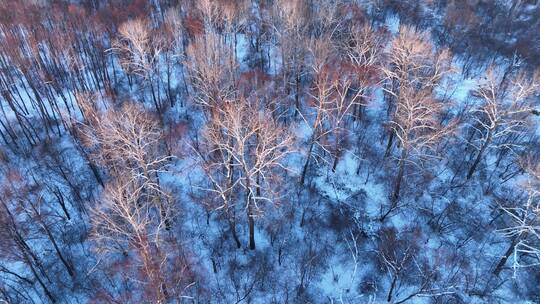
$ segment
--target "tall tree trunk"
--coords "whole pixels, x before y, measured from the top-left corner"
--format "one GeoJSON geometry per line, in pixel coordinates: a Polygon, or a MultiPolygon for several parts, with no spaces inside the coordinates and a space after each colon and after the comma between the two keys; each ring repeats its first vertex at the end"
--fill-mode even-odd
{"type": "Polygon", "coordinates": [[[390,130],[389,138],[388,141],[384,156],[385,158],[389,156],[390,154],[391,148],[393,144],[393,140],[395,135],[393,130],[390,130]]]}
{"type": "Polygon", "coordinates": [[[332,167],[332,172],[335,173],[337,166],[337,165],[339,161],[339,157],[336,151],[336,156],[335,154],[334,159],[332,167]]]}
{"type": "Polygon", "coordinates": [[[53,304],[57,302],[55,298],[49,290],[43,281],[39,276],[31,261],[30,261],[26,255],[27,254],[23,252],[25,259],[31,270],[34,276],[43,290],[44,290],[45,294],[53,304]]]}
{"type": "Polygon", "coordinates": [[[506,252],[501,258],[498,263],[493,272],[494,275],[497,276],[499,275],[506,263],[508,259],[514,251],[515,247],[519,241],[520,237],[521,236],[516,236],[512,239],[511,243],[506,252]]]}
{"type": "Polygon", "coordinates": [[[44,291],[46,295],[53,304],[57,302],[55,298],[51,293],[39,275],[38,270],[42,273],[45,278],[50,282],[50,280],[42,266],[41,262],[37,256],[33,253],[23,237],[20,233],[15,222],[14,217],[8,208],[4,201],[0,200],[5,210],[11,225],[11,227],[5,227],[12,235],[14,241],[22,254],[24,261],[29,267],[34,276],[44,291]],[[37,271],[34,262],[38,268],[37,271]]]}
{"type": "Polygon", "coordinates": [[[300,72],[297,71],[296,73],[295,82],[295,108],[296,106],[294,117],[296,118],[298,115],[300,111],[300,72]]]}
{"type": "Polygon", "coordinates": [[[485,151],[490,144],[491,142],[492,137],[492,133],[491,128],[488,132],[488,136],[482,145],[473,164],[469,170],[466,179],[468,180],[470,179],[476,170],[476,169],[482,158],[485,151]]]}
{"type": "Polygon", "coordinates": [[[249,231],[249,249],[251,250],[255,250],[256,247],[254,233],[254,219],[253,217],[251,204],[249,204],[247,210],[248,221],[249,231]]]}
{"type": "Polygon", "coordinates": [[[167,54],[166,62],[167,61],[166,65],[167,87],[167,97],[169,100],[171,109],[173,107],[174,107],[175,100],[174,100],[172,91],[171,80],[172,69],[170,61],[167,54]]]}
{"type": "Polygon", "coordinates": [[[403,148],[399,163],[399,167],[398,174],[396,178],[394,190],[392,196],[391,203],[392,201],[392,207],[395,207],[399,197],[402,181],[404,173],[406,159],[408,154],[406,149],[404,148],[403,148]]]}
{"type": "Polygon", "coordinates": [[[252,206],[252,199],[251,193],[252,187],[248,172],[246,170],[244,171],[246,178],[246,189],[245,187],[246,195],[245,199],[247,205],[246,209],[246,213],[248,221],[249,239],[249,249],[253,251],[256,247],[255,243],[254,230],[254,222],[252,206]]]}
{"type": "Polygon", "coordinates": [[[406,158],[407,158],[407,150],[403,147],[399,163],[399,167],[397,176],[394,184],[394,188],[390,201],[391,205],[387,212],[381,217],[380,222],[384,221],[387,216],[397,207],[397,204],[399,197],[402,181],[404,175],[406,158]]]}
{"type": "Polygon", "coordinates": [[[143,266],[151,287],[155,293],[155,303],[167,303],[168,294],[166,290],[166,286],[163,278],[162,277],[159,262],[155,260],[155,257],[160,255],[158,253],[154,253],[150,252],[151,244],[146,240],[146,236],[144,235],[138,236],[138,238],[141,246],[140,251],[143,261],[143,266]]]}
{"type": "Polygon", "coordinates": [[[236,222],[234,217],[228,219],[229,224],[232,235],[233,238],[237,247],[237,248],[241,248],[241,243],[237,234],[236,227],[236,222]]]}
{"type": "Polygon", "coordinates": [[[397,274],[394,274],[391,284],[391,286],[387,296],[387,302],[391,302],[393,294],[393,291],[395,287],[397,280],[397,274]]]}
{"type": "Polygon", "coordinates": [[[61,208],[66,216],[67,220],[71,220],[71,216],[68,211],[67,209],[65,200],[62,193],[58,187],[56,185],[54,190],[53,193],[57,199],[59,204],[60,204],[61,208]]]}
{"type": "Polygon", "coordinates": [[[62,263],[65,267],[70,277],[74,277],[74,272],[71,265],[63,255],[60,250],[58,245],[54,237],[46,225],[42,220],[43,219],[39,219],[40,222],[49,239],[53,245],[54,249],[62,263]]]}
{"type": "Polygon", "coordinates": [[[161,114],[161,108],[159,104],[158,98],[156,95],[155,88],[153,82],[153,77],[150,77],[148,81],[150,85],[151,93],[153,102],[156,109],[157,113],[161,114]]]}
{"type": "Polygon", "coordinates": [[[305,179],[309,165],[310,160],[312,152],[314,145],[315,142],[312,139],[310,146],[302,172],[300,182],[300,186],[302,186],[304,185],[305,179]]]}

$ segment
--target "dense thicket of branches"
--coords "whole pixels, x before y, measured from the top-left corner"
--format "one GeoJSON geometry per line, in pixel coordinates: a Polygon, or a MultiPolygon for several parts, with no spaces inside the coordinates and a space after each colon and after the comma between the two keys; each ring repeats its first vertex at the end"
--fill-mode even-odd
{"type": "Polygon", "coordinates": [[[537,1],[273,0],[241,1],[219,0],[46,0],[32,1],[4,0],[0,4],[0,303],[415,303],[484,303],[540,301],[540,180],[538,128],[540,81],[538,38],[540,5],[537,1]]]}

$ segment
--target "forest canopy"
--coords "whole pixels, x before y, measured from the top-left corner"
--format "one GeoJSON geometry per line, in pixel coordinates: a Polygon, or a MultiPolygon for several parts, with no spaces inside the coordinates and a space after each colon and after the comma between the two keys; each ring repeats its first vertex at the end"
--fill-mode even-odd
{"type": "Polygon", "coordinates": [[[540,2],[533,0],[3,0],[0,9],[0,303],[506,303],[540,303],[540,105],[540,2]]]}

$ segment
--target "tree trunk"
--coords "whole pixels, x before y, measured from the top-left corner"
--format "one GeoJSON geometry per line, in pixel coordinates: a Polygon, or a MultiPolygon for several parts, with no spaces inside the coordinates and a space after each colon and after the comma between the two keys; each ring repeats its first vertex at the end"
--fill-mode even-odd
{"type": "Polygon", "coordinates": [[[139,250],[139,254],[141,255],[144,269],[145,273],[148,277],[149,287],[154,291],[156,299],[155,303],[167,303],[168,293],[166,290],[166,285],[162,276],[161,269],[158,261],[156,261],[156,257],[160,256],[159,251],[155,252],[156,251],[152,252],[150,248],[152,248],[152,244],[147,241],[146,236],[146,232],[137,235],[139,250]]]}
{"type": "Polygon", "coordinates": [[[491,141],[492,135],[491,128],[488,132],[488,136],[482,145],[482,146],[473,164],[469,170],[467,175],[466,180],[470,179],[474,173],[478,165],[481,160],[486,149],[489,145],[491,141]]]}
{"type": "Polygon", "coordinates": [[[300,99],[299,101],[300,95],[299,89],[300,91],[300,74],[297,70],[295,80],[295,106],[296,108],[294,116],[296,118],[298,115],[300,111],[300,99]]]}
{"type": "Polygon", "coordinates": [[[172,91],[171,82],[171,77],[172,71],[170,60],[171,59],[167,58],[166,72],[167,78],[167,96],[169,100],[171,109],[173,107],[174,107],[175,100],[174,100],[172,91]]]}
{"type": "Polygon", "coordinates": [[[62,193],[58,187],[56,186],[54,191],[53,192],[53,193],[56,197],[61,207],[61,208],[66,216],[67,220],[71,220],[71,216],[68,211],[66,205],[65,200],[62,193]]]}
{"type": "Polygon", "coordinates": [[[51,293],[44,283],[42,279],[40,278],[31,261],[29,261],[28,257],[25,256],[25,260],[27,260],[27,262],[34,276],[44,291],[46,295],[52,303],[57,303],[56,299],[55,298],[51,293]]]}
{"type": "Polygon", "coordinates": [[[245,187],[246,194],[246,198],[245,198],[247,206],[246,209],[246,213],[248,221],[249,237],[249,249],[253,251],[256,247],[255,243],[254,230],[254,223],[253,212],[251,202],[252,199],[251,194],[252,187],[248,172],[245,169],[246,183],[246,189],[245,187]]]}
{"type": "Polygon", "coordinates": [[[151,93],[153,102],[157,112],[161,114],[161,110],[158,99],[156,96],[156,94],[153,82],[153,77],[150,77],[148,81],[150,85],[151,93]]]}
{"type": "Polygon", "coordinates": [[[255,244],[254,229],[254,220],[251,208],[251,205],[249,205],[247,209],[248,222],[249,228],[249,249],[251,250],[255,250],[256,246],[255,244]]]}
{"type": "Polygon", "coordinates": [[[306,159],[305,163],[303,167],[302,173],[300,181],[300,186],[303,186],[305,181],[305,179],[309,165],[309,163],[314,145],[314,141],[312,139],[310,146],[306,159]]]}
{"type": "Polygon", "coordinates": [[[393,293],[393,291],[395,287],[397,280],[397,275],[398,274],[394,275],[389,292],[387,296],[387,302],[391,302],[393,293]]]}
{"type": "MultiPolygon", "coordinates": [[[[335,152],[334,150],[335,156],[334,154],[334,159],[332,167],[332,172],[335,173],[337,166],[340,157],[341,151],[339,143],[339,141],[336,137],[335,152]]],[[[340,135],[335,135],[338,136],[340,135]]]]}
{"type": "Polygon", "coordinates": [[[399,197],[401,186],[402,181],[404,173],[406,159],[408,154],[406,149],[404,148],[403,148],[401,156],[399,163],[399,168],[395,183],[394,191],[392,195],[392,206],[395,207],[399,197]]]}
{"type": "Polygon", "coordinates": [[[388,211],[381,217],[380,221],[382,222],[397,206],[397,204],[399,197],[402,181],[404,174],[406,158],[407,158],[407,149],[403,148],[400,159],[399,164],[398,174],[397,174],[394,187],[391,198],[391,205],[388,211]]]}
{"type": "Polygon", "coordinates": [[[338,154],[336,154],[334,158],[334,160],[332,168],[332,172],[335,173],[339,159],[338,154]]]}
{"type": "MultiPolygon", "coordinates": [[[[46,274],[39,259],[34,254],[30,249],[25,240],[19,232],[13,216],[7,206],[3,201],[0,201],[5,209],[9,220],[11,224],[10,234],[13,233],[13,239],[19,248],[20,252],[25,262],[29,267],[34,276],[44,291],[46,295],[53,304],[57,302],[55,298],[46,287],[47,286],[40,277],[37,271],[39,270],[50,283],[50,280],[46,274]],[[38,269],[38,270],[33,266],[35,262],[38,269]]],[[[9,227],[4,227],[7,229],[9,227]]]]}
{"type": "Polygon", "coordinates": [[[389,138],[385,152],[384,156],[385,158],[389,156],[391,149],[391,148],[393,144],[394,135],[394,131],[392,129],[390,132],[389,138]]]}
{"type": "Polygon", "coordinates": [[[228,218],[229,218],[228,220],[232,236],[236,244],[237,248],[241,248],[241,243],[238,237],[236,229],[236,222],[234,217],[234,215],[232,219],[229,215],[228,218]]]}
{"type": "Polygon", "coordinates": [[[506,263],[508,259],[514,250],[520,238],[519,236],[515,236],[512,240],[510,245],[505,254],[501,258],[499,262],[495,268],[493,272],[494,275],[497,276],[499,275],[506,263]]]}
{"type": "Polygon", "coordinates": [[[58,245],[52,234],[44,222],[40,219],[41,224],[53,246],[57,255],[66,269],[70,277],[74,277],[74,272],[71,265],[63,255],[60,250],[58,245]]]}

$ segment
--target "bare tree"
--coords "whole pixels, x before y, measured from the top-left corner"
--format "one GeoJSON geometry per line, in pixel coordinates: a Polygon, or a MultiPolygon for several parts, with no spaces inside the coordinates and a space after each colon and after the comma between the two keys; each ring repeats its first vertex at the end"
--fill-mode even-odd
{"type": "MultiPolygon", "coordinates": [[[[172,83],[177,74],[178,69],[181,77],[182,83],[186,96],[189,94],[188,89],[188,85],[186,77],[185,67],[182,63],[185,61],[186,53],[186,36],[182,18],[180,13],[181,7],[170,7],[165,13],[162,29],[163,36],[165,62],[166,68],[166,76],[167,90],[166,92],[172,108],[174,105],[176,100],[175,96],[176,92],[173,92],[172,83]]],[[[184,105],[182,97],[181,102],[181,106],[184,105]]]]}
{"type": "Polygon", "coordinates": [[[100,110],[95,98],[89,95],[78,95],[84,116],[84,120],[76,124],[83,136],[84,144],[92,150],[92,155],[97,162],[102,165],[114,176],[128,174],[135,178],[153,181],[157,184],[158,173],[165,171],[167,163],[172,157],[163,154],[163,147],[161,143],[163,137],[162,130],[156,117],[147,111],[141,106],[127,102],[118,109],[113,109],[110,104],[107,110],[100,110]]]}
{"type": "MultiPolygon", "coordinates": [[[[343,150],[343,145],[347,137],[347,123],[354,107],[366,102],[365,85],[359,76],[358,70],[351,68],[338,57],[329,36],[311,41],[310,51],[313,57],[313,61],[311,65],[314,75],[311,93],[310,108],[311,112],[307,112],[303,117],[311,129],[311,133],[308,143],[308,150],[301,175],[300,184],[303,185],[311,159],[316,156],[316,149],[319,148],[324,152],[333,156],[332,168],[334,172],[343,150]]],[[[324,161],[325,157],[315,157],[324,161]]]]}
{"type": "Polygon", "coordinates": [[[151,299],[157,303],[165,303],[168,297],[166,282],[163,268],[166,260],[166,253],[161,250],[163,234],[167,219],[161,216],[161,212],[156,212],[154,203],[155,197],[144,190],[148,187],[147,182],[139,183],[127,176],[117,178],[112,182],[107,184],[100,204],[92,210],[93,238],[97,243],[98,253],[102,255],[113,252],[122,252],[126,255],[130,248],[136,249],[140,263],[134,264],[142,269],[147,279],[148,286],[145,288],[146,294],[144,298],[151,299]]]}
{"type": "Polygon", "coordinates": [[[528,174],[528,179],[520,186],[525,190],[527,197],[523,204],[513,204],[510,206],[501,206],[502,211],[507,215],[510,220],[508,227],[497,230],[503,236],[512,240],[508,249],[494,269],[493,273],[498,276],[507,262],[508,258],[513,257],[512,263],[513,275],[515,278],[519,269],[540,266],[540,164],[528,165],[526,171],[528,174]]]}
{"type": "Polygon", "coordinates": [[[395,229],[389,228],[381,232],[381,238],[379,246],[379,256],[381,264],[386,268],[390,277],[391,284],[387,296],[387,302],[391,302],[399,285],[398,282],[402,277],[415,258],[419,249],[417,244],[413,241],[405,238],[403,240],[395,229]]]}
{"type": "Polygon", "coordinates": [[[484,156],[491,149],[507,149],[511,150],[521,146],[519,141],[512,141],[511,135],[518,133],[525,133],[530,121],[531,116],[535,111],[536,101],[532,98],[538,91],[540,87],[539,71],[535,71],[532,76],[523,71],[510,79],[508,87],[504,89],[505,83],[496,72],[495,67],[489,67],[485,77],[480,83],[478,87],[473,94],[480,100],[480,105],[474,111],[475,115],[472,127],[478,136],[472,144],[477,151],[475,159],[468,171],[466,179],[470,179],[484,156]]]}
{"type": "Polygon", "coordinates": [[[126,22],[121,25],[119,29],[119,39],[114,41],[111,49],[119,54],[121,63],[128,74],[136,74],[149,83],[153,101],[157,111],[161,113],[160,88],[160,82],[159,59],[165,47],[165,41],[162,36],[158,33],[153,32],[148,21],[144,19],[134,19],[126,22]]]}
{"type": "Polygon", "coordinates": [[[455,286],[449,283],[446,276],[436,269],[441,266],[437,264],[433,265],[429,258],[423,255],[419,242],[421,233],[417,227],[398,232],[394,227],[382,229],[380,236],[378,248],[379,264],[386,269],[390,279],[390,286],[386,298],[387,302],[396,303],[405,303],[416,297],[424,297],[439,298],[454,294],[456,290],[455,286]],[[403,288],[406,283],[413,283],[407,288],[403,288]]]}
{"type": "Polygon", "coordinates": [[[205,31],[208,32],[217,33],[219,28],[221,28],[224,23],[225,15],[225,11],[222,7],[220,1],[205,0],[201,0],[196,2],[196,8],[201,17],[204,22],[205,31]]]}
{"type": "Polygon", "coordinates": [[[0,241],[3,249],[0,255],[4,258],[21,263],[25,272],[28,271],[32,279],[26,277],[22,270],[10,271],[8,266],[0,265],[1,272],[7,272],[17,276],[32,284],[36,281],[43,290],[43,293],[51,303],[58,303],[58,295],[52,287],[52,281],[50,272],[39,253],[29,241],[34,219],[25,216],[25,203],[33,203],[27,200],[30,195],[29,191],[20,183],[24,181],[17,171],[12,170],[7,172],[2,172],[5,173],[1,190],[3,195],[0,201],[0,222],[3,228],[0,234],[0,241]]]}
{"type": "MultiPolygon", "coordinates": [[[[385,61],[385,55],[384,50],[388,39],[388,35],[382,31],[374,31],[368,24],[361,26],[353,26],[350,32],[350,36],[342,47],[345,55],[354,69],[356,80],[354,89],[360,91],[361,97],[365,99],[366,95],[368,95],[371,88],[380,86],[382,78],[381,72],[385,61]]],[[[364,100],[360,103],[355,104],[353,111],[353,117],[356,119],[361,117],[362,111],[362,105],[367,102],[364,100]]]]}
{"type": "Polygon", "coordinates": [[[286,96],[289,96],[294,85],[294,112],[295,118],[300,110],[301,88],[302,75],[304,75],[307,40],[307,32],[309,24],[309,7],[306,1],[298,0],[294,0],[290,1],[284,0],[280,0],[272,12],[273,16],[273,27],[278,39],[281,56],[281,72],[286,96]]]}
{"type": "Polygon", "coordinates": [[[196,37],[193,43],[188,46],[187,53],[187,65],[190,71],[191,84],[196,89],[196,101],[205,107],[212,108],[221,104],[226,100],[235,96],[235,84],[237,68],[237,63],[233,51],[220,35],[212,33],[207,33],[203,36],[196,37]]]}
{"type": "MultiPolygon", "coordinates": [[[[293,140],[292,135],[275,121],[270,110],[260,103],[258,99],[252,100],[242,98],[236,101],[229,101],[221,106],[218,113],[208,123],[203,134],[208,146],[206,153],[219,156],[212,160],[218,162],[209,166],[226,171],[226,176],[233,179],[227,182],[227,186],[222,186],[211,174],[210,178],[217,190],[212,190],[222,196],[224,204],[231,204],[225,193],[239,187],[244,191],[244,206],[249,226],[249,249],[255,249],[254,222],[256,216],[263,211],[263,205],[267,203],[274,203],[276,185],[279,179],[278,169],[287,170],[282,161],[291,151],[293,140]]],[[[230,205],[224,205],[220,208],[230,207],[230,205]]]]}
{"type": "Polygon", "coordinates": [[[393,116],[389,124],[391,132],[388,146],[390,150],[394,136],[398,139],[401,152],[398,158],[398,169],[391,197],[391,205],[389,209],[381,218],[381,221],[396,208],[406,167],[409,162],[418,167],[420,161],[430,158],[438,145],[453,129],[454,123],[441,124],[441,116],[445,109],[445,105],[435,95],[434,90],[448,74],[452,72],[450,65],[451,57],[447,50],[433,52],[433,47],[426,33],[419,32],[407,27],[402,27],[398,36],[393,42],[390,54],[390,66],[384,69],[385,76],[392,84],[391,89],[385,89],[395,100],[393,116]]]}
{"type": "Polygon", "coordinates": [[[249,10],[249,2],[245,0],[238,1],[226,1],[220,2],[220,8],[223,12],[223,17],[225,26],[225,31],[227,43],[231,45],[234,51],[235,58],[238,58],[238,33],[246,28],[246,20],[250,14],[249,10]]]}
{"type": "Polygon", "coordinates": [[[168,297],[167,281],[162,269],[168,257],[160,248],[164,245],[162,236],[164,228],[169,230],[174,212],[170,197],[160,184],[159,174],[166,171],[167,164],[171,157],[163,154],[162,133],[156,118],[135,104],[126,103],[118,110],[111,108],[104,111],[99,111],[89,97],[80,96],[83,107],[84,121],[78,124],[86,145],[90,148],[92,157],[109,172],[110,179],[106,185],[101,203],[93,210],[92,219],[94,230],[94,238],[99,245],[99,253],[116,252],[128,252],[133,245],[141,260],[142,268],[148,279],[149,287],[148,291],[156,302],[163,303],[168,297]]]}

